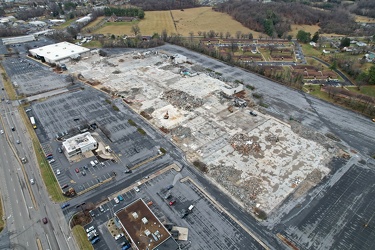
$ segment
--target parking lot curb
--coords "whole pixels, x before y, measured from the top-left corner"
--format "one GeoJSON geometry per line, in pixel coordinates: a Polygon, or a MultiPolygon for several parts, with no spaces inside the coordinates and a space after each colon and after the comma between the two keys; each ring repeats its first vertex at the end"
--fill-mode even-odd
{"type": "Polygon", "coordinates": [[[152,157],[148,159],[147,159],[144,161],[135,165],[134,167],[128,169],[133,170],[134,170],[149,162],[150,162],[164,155],[165,154],[159,154],[157,155],[152,157]]]}
{"type": "Polygon", "coordinates": [[[87,189],[82,190],[84,191],[77,192],[77,196],[79,196],[92,190],[108,182],[112,181],[115,177],[113,175],[111,178],[105,179],[105,180],[100,182],[100,183],[94,185],[87,189]]]}
{"type": "Polygon", "coordinates": [[[265,249],[267,250],[271,249],[262,241],[251,231],[246,227],[238,220],[231,214],[221,205],[212,197],[199,185],[189,176],[186,177],[180,180],[180,182],[184,182],[189,181],[194,185],[218,208],[221,212],[226,214],[227,215],[239,225],[255,240],[265,249]]]}

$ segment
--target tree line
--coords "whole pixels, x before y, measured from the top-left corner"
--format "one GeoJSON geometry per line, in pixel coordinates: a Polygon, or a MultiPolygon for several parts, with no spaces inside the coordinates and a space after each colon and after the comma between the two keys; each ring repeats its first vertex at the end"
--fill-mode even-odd
{"type": "Polygon", "coordinates": [[[179,0],[130,0],[129,3],[134,6],[137,6],[147,11],[154,10],[162,10],[183,9],[196,7],[199,7],[200,5],[198,0],[183,0],[185,1],[179,0]]]}
{"type": "Polygon", "coordinates": [[[129,17],[137,17],[141,19],[143,19],[145,15],[144,11],[142,10],[143,9],[130,7],[126,8],[120,8],[106,7],[104,10],[104,15],[106,16],[110,16],[114,14],[114,15],[124,17],[124,16],[129,17]]]}

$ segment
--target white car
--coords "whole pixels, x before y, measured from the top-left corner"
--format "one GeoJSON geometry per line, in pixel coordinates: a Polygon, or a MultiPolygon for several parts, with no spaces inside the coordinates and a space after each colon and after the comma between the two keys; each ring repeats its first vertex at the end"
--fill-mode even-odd
{"type": "Polygon", "coordinates": [[[30,179],[30,183],[33,184],[35,183],[34,179],[30,179]]]}
{"type": "Polygon", "coordinates": [[[95,229],[95,228],[96,227],[92,226],[86,229],[86,233],[88,233],[95,229]]]}
{"type": "Polygon", "coordinates": [[[96,230],[93,230],[91,231],[88,233],[87,234],[88,239],[91,235],[95,235],[96,234],[96,230]]]}
{"type": "Polygon", "coordinates": [[[136,185],[133,189],[137,192],[141,191],[140,190],[136,185]]]}
{"type": "Polygon", "coordinates": [[[4,134],[4,131],[2,130],[0,130],[0,134],[4,134]]]}
{"type": "Polygon", "coordinates": [[[124,236],[124,235],[125,234],[121,233],[115,236],[115,240],[117,240],[124,236]]]}
{"type": "Polygon", "coordinates": [[[115,196],[114,200],[117,205],[119,203],[119,199],[116,197],[115,196]]]}
{"type": "Polygon", "coordinates": [[[99,163],[98,160],[94,160],[94,163],[97,164],[99,163]]]}
{"type": "Polygon", "coordinates": [[[61,175],[59,174],[61,173],[59,169],[57,169],[56,172],[57,175],[61,175]]]}

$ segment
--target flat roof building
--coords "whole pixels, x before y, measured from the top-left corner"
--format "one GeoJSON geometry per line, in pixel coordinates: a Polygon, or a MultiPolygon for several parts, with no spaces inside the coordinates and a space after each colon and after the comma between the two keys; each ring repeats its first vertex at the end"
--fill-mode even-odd
{"type": "Polygon", "coordinates": [[[133,249],[142,250],[157,250],[175,250],[179,248],[177,242],[172,238],[170,233],[158,219],[142,199],[139,199],[120,210],[115,213],[123,229],[128,236],[132,244],[133,249]]]}
{"type": "Polygon", "coordinates": [[[67,62],[71,59],[80,58],[78,57],[86,55],[89,53],[90,49],[80,46],[67,42],[61,42],[59,43],[53,44],[29,50],[32,56],[38,57],[43,57],[46,62],[51,63],[67,62]]]}
{"type": "Polygon", "coordinates": [[[96,149],[98,147],[98,143],[95,140],[91,135],[90,132],[85,132],[87,133],[80,134],[70,138],[63,142],[62,147],[63,151],[67,158],[69,158],[75,155],[96,149]]]}

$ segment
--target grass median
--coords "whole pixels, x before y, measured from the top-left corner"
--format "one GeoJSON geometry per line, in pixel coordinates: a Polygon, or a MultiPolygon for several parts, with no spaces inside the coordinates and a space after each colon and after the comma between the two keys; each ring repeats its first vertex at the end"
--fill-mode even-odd
{"type": "Polygon", "coordinates": [[[72,231],[78,245],[79,249],[90,250],[94,249],[92,245],[88,239],[84,228],[82,226],[78,225],[73,227],[72,231]]]}
{"type": "Polygon", "coordinates": [[[0,196],[0,231],[1,233],[4,228],[5,224],[5,223],[3,219],[4,214],[2,213],[4,213],[3,208],[2,200],[1,198],[1,194],[0,196]]]}
{"type": "Polygon", "coordinates": [[[62,202],[68,199],[63,195],[61,190],[59,184],[56,179],[54,173],[49,164],[45,158],[45,154],[42,149],[38,139],[34,130],[32,127],[28,117],[24,111],[23,107],[19,107],[19,112],[21,115],[27,128],[33,144],[33,148],[35,152],[40,171],[48,192],[52,200],[56,202],[62,202]]]}
{"type": "Polygon", "coordinates": [[[8,76],[1,63],[0,65],[0,71],[2,79],[4,86],[4,88],[7,93],[7,94],[11,100],[16,100],[17,98],[16,93],[8,76]]]}

